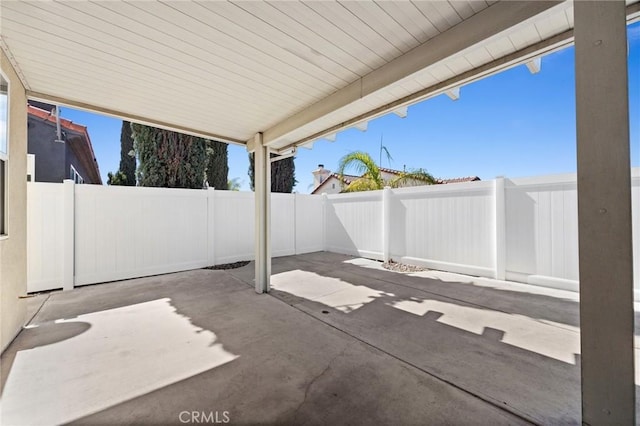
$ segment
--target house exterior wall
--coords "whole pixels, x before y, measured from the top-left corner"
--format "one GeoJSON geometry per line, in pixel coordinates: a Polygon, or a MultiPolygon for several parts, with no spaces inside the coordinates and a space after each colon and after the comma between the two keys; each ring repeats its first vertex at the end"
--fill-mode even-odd
{"type": "Polygon", "coordinates": [[[68,173],[65,173],[65,156],[66,144],[55,142],[56,136],[56,128],[36,117],[28,116],[28,153],[35,155],[35,169],[36,181],[42,182],[61,183],[63,179],[68,178],[68,173]]]}
{"type": "Polygon", "coordinates": [[[62,136],[66,143],[55,142],[56,137],[56,127],[52,123],[43,121],[37,117],[29,115],[28,120],[28,152],[35,155],[35,169],[36,181],[41,182],[60,183],[65,179],[70,179],[70,166],[72,165],[83,178],[85,183],[99,184],[91,179],[91,175],[84,164],[78,157],[73,144],[85,144],[83,137],[69,130],[64,130],[66,137],[62,136]]]}
{"type": "Polygon", "coordinates": [[[387,182],[397,177],[397,175],[383,171],[381,171],[381,173],[383,180],[387,182]]]}
{"type": "Polygon", "coordinates": [[[334,176],[330,176],[325,182],[322,187],[319,193],[335,194],[339,193],[342,189],[342,187],[340,181],[334,176]]]}
{"type": "Polygon", "coordinates": [[[69,135],[65,143],[65,158],[64,179],[70,179],[70,167],[72,164],[75,169],[83,178],[85,184],[99,184],[100,182],[93,181],[90,174],[85,165],[76,155],[76,151],[73,147],[77,144],[82,144],[87,143],[80,137],[68,134],[69,135]]]}
{"type": "Polygon", "coordinates": [[[19,298],[27,293],[27,239],[26,230],[27,208],[26,199],[27,185],[26,181],[27,157],[27,101],[25,89],[3,51],[0,51],[0,68],[9,85],[9,99],[8,142],[9,146],[7,202],[8,216],[8,235],[0,239],[0,351],[4,350],[19,332],[26,321],[26,299],[19,298]]]}

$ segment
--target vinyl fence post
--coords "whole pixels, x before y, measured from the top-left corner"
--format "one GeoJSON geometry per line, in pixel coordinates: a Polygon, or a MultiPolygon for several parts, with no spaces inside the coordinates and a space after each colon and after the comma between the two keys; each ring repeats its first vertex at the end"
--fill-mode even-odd
{"type": "Polygon", "coordinates": [[[207,247],[208,251],[207,256],[207,260],[210,267],[216,264],[215,251],[215,188],[208,188],[207,191],[207,247]]]}
{"type": "Polygon", "coordinates": [[[63,279],[62,286],[64,291],[71,290],[74,288],[75,280],[74,274],[75,250],[75,183],[73,180],[63,180],[63,209],[64,213],[63,218],[63,279]]]}
{"type": "Polygon", "coordinates": [[[293,251],[294,255],[298,255],[297,238],[297,212],[298,194],[294,192],[292,195],[293,195],[293,251]]]}
{"type": "Polygon", "coordinates": [[[382,244],[383,242],[382,253],[384,262],[388,262],[390,259],[390,243],[391,221],[391,198],[392,194],[390,186],[385,186],[382,192],[382,209],[383,207],[382,216],[382,244]]]}
{"type": "Polygon", "coordinates": [[[327,231],[328,227],[327,224],[327,220],[328,198],[327,193],[322,193],[322,245],[323,251],[328,251],[327,242],[327,231]]]}
{"type": "Polygon", "coordinates": [[[505,178],[499,175],[494,181],[494,198],[495,202],[494,221],[495,226],[494,247],[494,278],[500,280],[505,280],[506,270],[506,246],[505,193],[505,178]]]}

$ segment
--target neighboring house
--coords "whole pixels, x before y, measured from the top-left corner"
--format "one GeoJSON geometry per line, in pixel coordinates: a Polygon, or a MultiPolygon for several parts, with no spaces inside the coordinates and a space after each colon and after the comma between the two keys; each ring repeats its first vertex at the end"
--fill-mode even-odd
{"type": "Polygon", "coordinates": [[[33,102],[29,102],[28,109],[28,150],[30,166],[28,172],[28,180],[59,183],[66,179],[72,179],[77,183],[102,184],[99,168],[86,127],[60,117],[60,136],[58,133],[55,107],[47,104],[33,102]]]}
{"type": "MultiPolygon", "coordinates": [[[[337,174],[325,169],[323,165],[319,165],[317,169],[312,172],[314,176],[314,188],[310,194],[323,194],[321,193],[334,194],[339,193],[348,186],[355,180],[361,176],[343,175],[342,177],[337,174]]],[[[438,179],[439,184],[455,183],[477,181],[481,179],[476,176],[448,179],[438,179]]],[[[386,181],[393,179],[402,173],[401,171],[385,168],[380,168],[383,179],[386,181]]],[[[405,186],[420,186],[425,184],[417,181],[415,182],[408,182],[405,186]]]]}
{"type": "Polygon", "coordinates": [[[319,164],[317,169],[312,172],[314,176],[314,184],[312,194],[319,194],[323,193],[332,194],[339,193],[342,189],[350,184],[354,180],[358,178],[358,176],[344,175],[341,177],[337,174],[325,169],[323,164],[319,164]]]}

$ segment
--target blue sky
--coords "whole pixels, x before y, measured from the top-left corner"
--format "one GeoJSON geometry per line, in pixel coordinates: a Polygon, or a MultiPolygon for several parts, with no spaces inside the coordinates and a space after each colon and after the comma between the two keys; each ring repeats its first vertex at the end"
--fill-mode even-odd
{"type": "MultiPolygon", "coordinates": [[[[532,76],[523,64],[499,74],[462,87],[459,100],[453,101],[443,94],[410,107],[408,117],[403,119],[392,114],[370,121],[366,133],[352,128],[339,133],[334,143],[324,140],[316,142],[311,151],[300,147],[295,161],[297,184],[295,191],[306,194],[311,190],[312,172],[320,163],[335,171],[341,156],[356,150],[369,152],[375,159],[379,158],[380,138],[392,155],[393,161],[382,160],[382,166],[398,169],[422,168],[439,178],[474,176],[489,180],[498,175],[516,177],[576,172],[574,51],[572,47],[543,57],[541,72],[532,76]]],[[[117,170],[119,162],[121,121],[64,107],[61,116],[88,127],[103,179],[106,184],[107,172],[117,170]]],[[[640,167],[640,22],[629,27],[629,79],[632,167],[640,167]]],[[[229,145],[229,179],[239,178],[243,190],[249,190],[247,151],[242,147],[229,145]]]]}

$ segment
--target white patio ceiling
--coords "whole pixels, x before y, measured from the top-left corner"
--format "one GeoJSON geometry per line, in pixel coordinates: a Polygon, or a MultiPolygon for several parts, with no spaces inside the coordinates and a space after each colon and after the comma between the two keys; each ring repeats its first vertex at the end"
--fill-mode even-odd
{"type": "MultiPolygon", "coordinates": [[[[571,42],[573,21],[572,2],[415,1],[389,2],[180,2],[128,2],[122,1],[40,2],[3,0],[0,7],[2,47],[11,59],[31,97],[89,109],[241,144],[263,131],[265,142],[275,148],[305,143],[349,125],[443,91],[493,71],[530,58],[571,42]]],[[[637,3],[629,7],[630,14],[637,14],[637,3]]]]}

